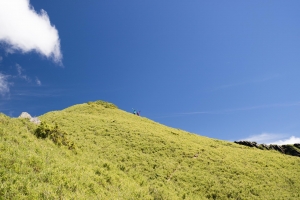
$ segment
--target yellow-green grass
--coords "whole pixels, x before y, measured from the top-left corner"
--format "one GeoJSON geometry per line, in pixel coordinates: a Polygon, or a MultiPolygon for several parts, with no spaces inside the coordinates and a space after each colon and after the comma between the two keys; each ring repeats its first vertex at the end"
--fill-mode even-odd
{"type": "Polygon", "coordinates": [[[260,150],[239,145],[230,142],[212,139],[165,126],[143,117],[137,116],[118,109],[114,105],[98,101],[73,106],[61,111],[49,112],[39,118],[44,122],[51,124],[57,123],[60,129],[68,133],[68,140],[74,142],[76,148],[71,150],[64,146],[57,146],[51,139],[39,139],[34,134],[37,126],[24,119],[14,119],[0,114],[0,199],[171,199],[300,199],[300,158],[281,154],[275,151],[260,150]]]}

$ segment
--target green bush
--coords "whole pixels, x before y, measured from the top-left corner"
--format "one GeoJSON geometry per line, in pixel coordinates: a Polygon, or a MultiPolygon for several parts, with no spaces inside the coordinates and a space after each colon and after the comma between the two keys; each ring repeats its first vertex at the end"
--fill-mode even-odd
{"type": "Polygon", "coordinates": [[[67,136],[68,134],[60,129],[56,123],[55,126],[50,125],[44,122],[42,122],[38,127],[35,132],[35,135],[39,138],[45,139],[46,138],[50,138],[53,142],[59,146],[63,145],[68,147],[70,149],[74,149],[75,147],[74,143],[69,141],[67,138],[67,136]]]}

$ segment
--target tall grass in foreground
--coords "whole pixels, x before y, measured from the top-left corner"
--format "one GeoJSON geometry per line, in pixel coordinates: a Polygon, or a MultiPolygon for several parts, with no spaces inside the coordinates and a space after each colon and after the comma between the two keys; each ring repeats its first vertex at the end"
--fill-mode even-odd
{"type": "Polygon", "coordinates": [[[65,145],[58,146],[49,138],[39,138],[35,136],[35,132],[38,127],[24,119],[12,119],[4,115],[0,115],[0,199],[171,199],[295,199],[300,199],[299,191],[300,187],[300,158],[288,156],[274,151],[264,151],[242,146],[229,142],[207,138],[176,129],[164,126],[145,118],[136,116],[118,109],[112,104],[98,101],[73,106],[61,111],[50,112],[40,117],[42,121],[52,125],[57,124],[62,131],[68,133],[68,140],[74,143],[76,150],[71,150],[65,145]]]}

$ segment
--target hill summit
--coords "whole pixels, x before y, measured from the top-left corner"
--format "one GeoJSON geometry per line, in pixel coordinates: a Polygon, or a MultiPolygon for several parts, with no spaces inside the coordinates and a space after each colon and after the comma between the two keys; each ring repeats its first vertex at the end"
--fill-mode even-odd
{"type": "Polygon", "coordinates": [[[282,154],[274,150],[262,150],[220,140],[212,139],[162,125],[146,118],[137,116],[119,109],[113,104],[101,101],[97,101],[72,106],[63,110],[50,112],[38,117],[43,122],[39,125],[31,123],[28,119],[20,118],[12,118],[0,113],[0,197],[4,199],[171,199],[299,199],[300,181],[300,161],[299,157],[295,157],[282,154]]]}

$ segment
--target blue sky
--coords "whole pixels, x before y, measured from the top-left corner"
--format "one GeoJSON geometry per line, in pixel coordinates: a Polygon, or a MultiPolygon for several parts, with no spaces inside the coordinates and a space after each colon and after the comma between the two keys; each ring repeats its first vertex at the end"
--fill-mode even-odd
{"type": "Polygon", "coordinates": [[[101,99],[115,104],[120,108],[129,112],[134,108],[141,111],[141,115],[165,125],[213,138],[231,141],[245,139],[253,140],[263,143],[300,143],[300,96],[299,92],[300,74],[300,23],[299,1],[187,1],[120,1],[116,1],[30,0],[30,7],[27,0],[0,0],[0,111],[15,118],[25,110],[35,117],[50,111],[63,109],[72,105],[101,99]]]}

